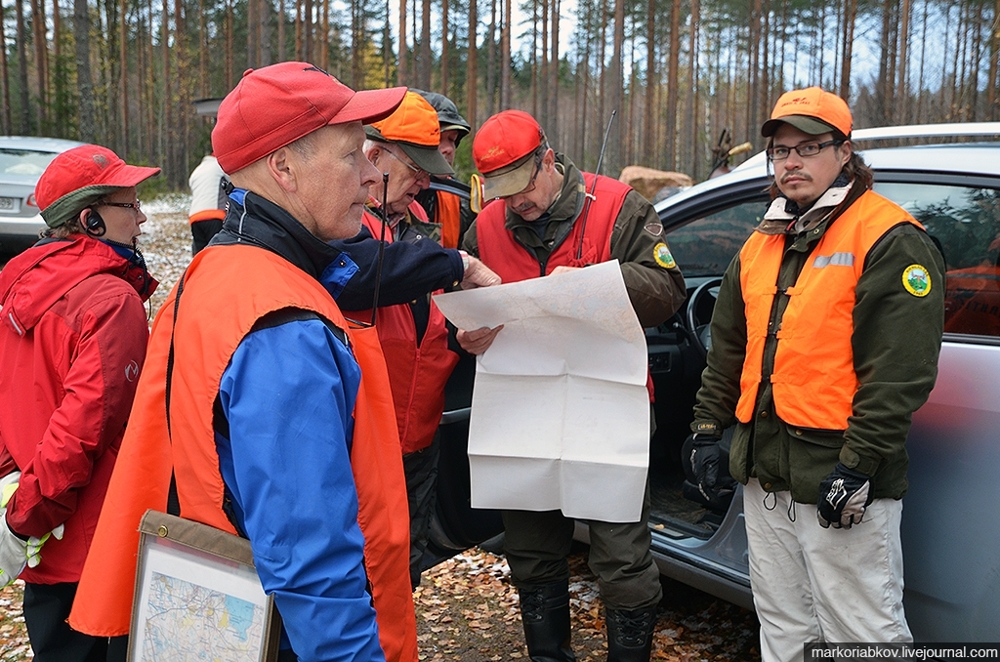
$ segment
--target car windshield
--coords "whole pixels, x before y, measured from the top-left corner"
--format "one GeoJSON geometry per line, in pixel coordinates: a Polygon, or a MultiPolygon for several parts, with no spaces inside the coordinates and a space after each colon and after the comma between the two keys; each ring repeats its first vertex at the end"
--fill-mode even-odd
{"type": "Polygon", "coordinates": [[[12,175],[39,177],[57,154],[53,152],[41,151],[24,149],[0,148],[0,173],[12,175]]]}

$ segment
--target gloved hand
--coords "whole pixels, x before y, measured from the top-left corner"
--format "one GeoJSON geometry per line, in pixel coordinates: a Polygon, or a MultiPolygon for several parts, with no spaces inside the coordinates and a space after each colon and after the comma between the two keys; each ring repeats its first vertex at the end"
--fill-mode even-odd
{"type": "Polygon", "coordinates": [[[0,480],[0,530],[0,588],[9,585],[19,576],[26,566],[34,569],[41,561],[41,548],[50,537],[62,540],[65,526],[61,524],[51,532],[41,537],[29,537],[25,539],[13,532],[7,523],[7,504],[17,488],[21,472],[14,472],[0,480]]]}
{"type": "Polygon", "coordinates": [[[866,475],[848,468],[839,462],[832,472],[820,483],[817,515],[820,525],[824,527],[845,528],[849,529],[853,525],[861,522],[867,507],[873,502],[873,491],[870,478],[866,475]]]}
{"type": "Polygon", "coordinates": [[[715,435],[701,433],[695,433],[692,437],[691,451],[689,460],[699,491],[706,500],[713,503],[717,502],[733,493],[735,485],[734,481],[726,475],[720,481],[720,473],[722,458],[722,454],[719,444],[721,438],[715,435]]]}
{"type": "Polygon", "coordinates": [[[501,284],[501,278],[480,260],[474,257],[468,255],[463,252],[464,274],[461,284],[462,289],[471,289],[477,287],[485,287],[501,284]]]}

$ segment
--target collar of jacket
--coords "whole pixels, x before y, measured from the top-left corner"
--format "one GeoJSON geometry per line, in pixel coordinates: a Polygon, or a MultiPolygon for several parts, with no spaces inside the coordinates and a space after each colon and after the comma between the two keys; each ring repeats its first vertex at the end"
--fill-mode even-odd
{"type": "Polygon", "coordinates": [[[341,251],[324,242],[311,233],[284,209],[250,191],[246,191],[243,196],[231,196],[223,227],[219,234],[212,240],[211,245],[228,245],[244,243],[252,244],[274,252],[318,280],[330,264],[341,255],[341,251]],[[240,205],[239,197],[243,199],[240,205]]]}
{"type": "Polygon", "coordinates": [[[786,234],[799,234],[817,227],[827,221],[839,210],[844,209],[860,196],[864,191],[855,186],[856,180],[848,180],[843,174],[808,208],[803,210],[793,201],[782,195],[772,200],[760,224],[754,230],[769,235],[786,234]]]}

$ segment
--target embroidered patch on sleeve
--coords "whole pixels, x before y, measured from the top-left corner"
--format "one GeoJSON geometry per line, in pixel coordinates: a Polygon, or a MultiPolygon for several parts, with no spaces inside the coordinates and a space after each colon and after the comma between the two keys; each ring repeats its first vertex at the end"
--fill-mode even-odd
{"type": "Polygon", "coordinates": [[[668,269],[674,268],[676,266],[676,262],[666,244],[661,242],[661,243],[656,244],[653,250],[655,261],[662,267],[668,269]]]}
{"type": "Polygon", "coordinates": [[[924,297],[931,291],[932,285],[930,276],[926,268],[919,264],[913,264],[904,269],[902,276],[902,282],[905,289],[911,294],[916,297],[924,297]]]}

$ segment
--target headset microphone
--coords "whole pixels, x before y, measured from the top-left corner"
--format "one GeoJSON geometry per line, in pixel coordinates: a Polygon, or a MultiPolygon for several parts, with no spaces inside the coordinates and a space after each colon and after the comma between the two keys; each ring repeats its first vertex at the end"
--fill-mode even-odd
{"type": "Polygon", "coordinates": [[[103,236],[106,232],[106,224],[102,217],[94,210],[90,210],[85,220],[85,228],[87,233],[92,236],[97,237],[103,236]]]}

